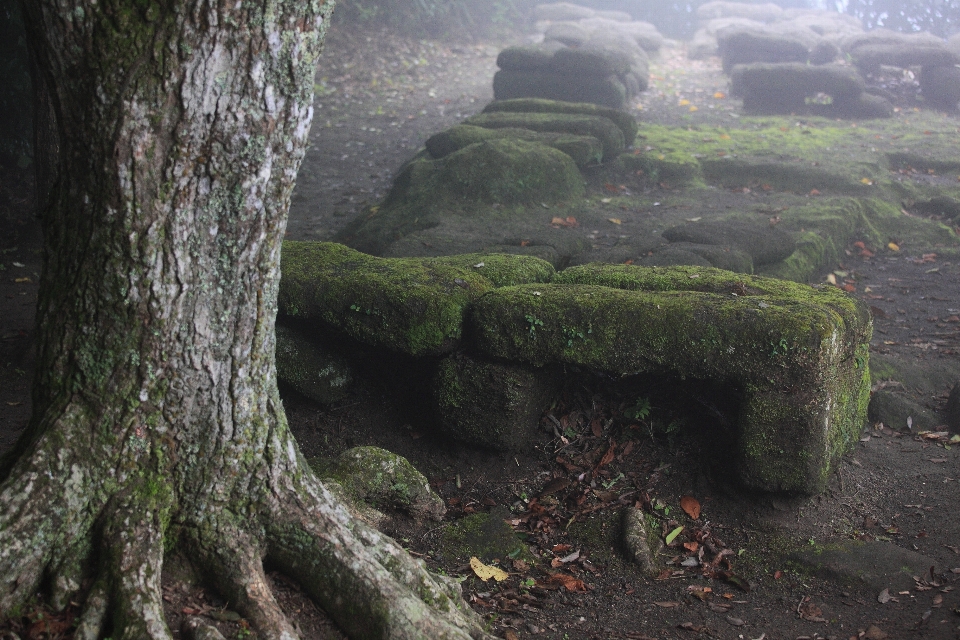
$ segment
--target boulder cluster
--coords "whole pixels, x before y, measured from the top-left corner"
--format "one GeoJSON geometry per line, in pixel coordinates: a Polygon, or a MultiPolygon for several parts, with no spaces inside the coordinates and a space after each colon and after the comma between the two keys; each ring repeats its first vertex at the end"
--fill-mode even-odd
{"type": "Polygon", "coordinates": [[[923,99],[933,107],[956,110],[960,96],[960,37],[947,41],[927,33],[904,34],[884,29],[865,31],[859,21],[851,16],[831,11],[803,9],[783,9],[774,4],[749,4],[715,0],[700,6],[696,13],[702,25],[693,38],[688,51],[689,57],[697,59],[719,54],[725,72],[731,75],[733,93],[744,99],[744,110],[750,113],[807,113],[832,117],[886,117],[893,113],[892,103],[879,92],[868,89],[863,77],[877,74],[885,68],[918,69],[923,99]]]}
{"type": "Polygon", "coordinates": [[[573,4],[560,2],[535,7],[536,25],[542,40],[535,44],[505,48],[496,59],[499,69],[494,78],[494,93],[497,100],[528,97],[591,103],[617,109],[626,109],[631,98],[648,88],[649,56],[657,53],[665,40],[652,24],[634,20],[627,14],[615,11],[598,11],[573,4]]]}

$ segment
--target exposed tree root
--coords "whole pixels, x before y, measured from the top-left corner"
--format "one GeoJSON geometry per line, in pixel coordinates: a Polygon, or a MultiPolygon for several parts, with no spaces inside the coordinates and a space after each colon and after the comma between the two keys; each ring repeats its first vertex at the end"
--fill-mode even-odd
{"type": "MultiPolygon", "coordinates": [[[[351,638],[398,640],[490,638],[483,630],[482,621],[463,601],[458,582],[430,573],[422,561],[413,558],[395,541],[351,516],[347,505],[341,504],[308,470],[273,469],[271,498],[255,509],[260,514],[241,519],[222,507],[209,512],[201,525],[177,520],[178,512],[170,512],[172,500],[145,499],[142,487],[115,495],[85,532],[73,532],[64,548],[71,551],[88,550],[81,558],[48,543],[66,539],[62,533],[48,530],[31,538],[49,542],[31,549],[11,542],[12,534],[24,531],[8,508],[30,488],[8,480],[0,493],[0,569],[4,576],[14,576],[0,585],[4,615],[41,587],[41,579],[46,574],[51,593],[61,603],[77,598],[85,566],[95,579],[86,596],[75,637],[94,640],[109,632],[112,638],[166,640],[172,637],[164,618],[160,585],[165,534],[173,523],[181,533],[182,549],[228,601],[256,627],[260,637],[273,640],[293,640],[300,637],[275,600],[261,562],[266,555],[321,604],[351,638]],[[98,560],[95,576],[88,569],[98,560]],[[99,545],[99,554],[88,551],[99,545]]],[[[211,629],[197,628],[190,634],[210,636],[211,629]]]]}

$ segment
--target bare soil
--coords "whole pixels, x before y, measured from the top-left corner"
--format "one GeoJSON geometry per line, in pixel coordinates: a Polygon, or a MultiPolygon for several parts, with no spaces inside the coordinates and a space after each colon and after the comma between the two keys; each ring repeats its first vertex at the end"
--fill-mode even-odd
{"type": "MultiPolygon", "coordinates": [[[[405,456],[426,475],[449,506],[447,521],[490,510],[509,521],[537,562],[504,557],[497,563],[511,573],[504,583],[480,582],[466,565],[469,558],[444,543],[441,525],[416,523],[397,513],[388,531],[436,570],[463,577],[464,596],[501,638],[960,638],[960,458],[944,437],[914,434],[903,425],[872,425],[835,472],[825,493],[812,499],[746,495],[727,480],[723,424],[728,408],[704,399],[700,389],[664,381],[620,382],[587,378],[567,389],[542,422],[542,435],[535,448],[523,455],[497,454],[458,445],[433,434],[422,402],[426,382],[416,364],[398,357],[368,362],[349,398],[333,406],[317,406],[291,392],[283,393],[289,419],[306,456],[331,456],[353,446],[372,443],[405,456]],[[932,568],[883,596],[875,584],[818,577],[787,558],[798,549],[820,549],[844,540],[880,541],[922,554],[932,568]],[[663,558],[672,562],[653,580],[626,559],[620,540],[620,511],[636,505],[656,515],[663,534],[684,526],[663,558]],[[702,510],[695,520],[680,505],[682,496],[693,497],[702,510]],[[645,399],[650,413],[637,410],[645,399]]],[[[480,110],[492,97],[490,86],[500,43],[457,44],[406,40],[384,32],[346,33],[334,27],[328,36],[327,61],[319,73],[314,132],[290,213],[289,238],[325,240],[386,193],[395,170],[419,149],[426,137],[480,110]]],[[[960,335],[957,262],[903,248],[895,256],[875,257],[852,244],[839,276],[875,309],[874,352],[934,372],[957,371],[960,335]]],[[[34,306],[41,260],[29,178],[4,167],[0,185],[0,451],[8,450],[29,419],[34,306]]],[[[653,84],[636,105],[639,120],[671,124],[735,122],[739,103],[712,95],[728,90],[717,61],[688,62],[680,49],[667,49],[653,67],[653,84]],[[685,98],[703,106],[697,112],[677,105],[685,98]]],[[[190,614],[214,618],[227,637],[250,637],[246,625],[215,592],[176,562],[165,569],[164,592],[172,629],[190,614]]],[[[308,638],[343,638],[330,620],[282,575],[271,574],[282,605],[308,638]]],[[[68,637],[75,608],[59,614],[38,607],[0,626],[0,637],[68,637]]],[[[915,400],[934,410],[941,409],[950,387],[910,389],[915,400]]],[[[894,79],[902,109],[913,108],[914,86],[894,79]]]]}

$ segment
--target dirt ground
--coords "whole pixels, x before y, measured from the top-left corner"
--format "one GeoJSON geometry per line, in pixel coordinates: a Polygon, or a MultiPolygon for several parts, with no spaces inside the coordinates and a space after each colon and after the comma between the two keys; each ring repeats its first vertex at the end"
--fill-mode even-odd
{"type": "MultiPolygon", "coordinates": [[[[498,561],[511,574],[503,583],[482,582],[472,575],[465,556],[444,541],[442,523],[419,524],[397,515],[387,530],[436,570],[463,577],[464,596],[502,638],[785,638],[960,638],[960,459],[946,437],[922,436],[901,425],[872,425],[836,471],[825,494],[807,500],[744,494],[727,481],[722,437],[715,428],[726,409],[703,401],[695,387],[650,380],[643,387],[590,378],[568,388],[543,420],[544,430],[536,448],[524,455],[494,454],[457,445],[433,435],[422,405],[423,382],[409,361],[369,362],[348,399],[322,408],[288,391],[284,397],[290,423],[306,456],[331,456],[359,444],[375,444],[408,457],[448,503],[447,522],[485,511],[509,522],[523,543],[524,553],[498,561]],[[635,505],[655,513],[664,534],[683,527],[663,557],[671,563],[653,580],[627,560],[619,540],[622,509],[635,505]],[[917,568],[896,579],[825,576],[795,559],[804,552],[821,552],[853,539],[875,543],[880,572],[897,573],[907,557],[917,568]]],[[[393,173],[432,134],[480,110],[492,97],[491,80],[500,43],[442,43],[401,39],[382,32],[348,33],[332,28],[320,74],[311,146],[295,192],[287,234],[292,239],[327,239],[388,190],[393,173]]],[[[898,254],[879,257],[851,244],[847,261],[835,268],[875,310],[874,357],[899,359],[939,381],[908,390],[918,403],[939,411],[960,366],[960,263],[903,247],[898,254]]],[[[34,304],[40,264],[40,235],[31,216],[31,183],[26,175],[4,167],[0,183],[0,452],[9,449],[29,418],[34,304]]],[[[717,61],[687,62],[681,49],[667,49],[652,67],[653,85],[638,100],[636,115],[642,121],[679,125],[736,122],[737,100],[705,99],[728,88],[717,61]],[[678,108],[679,100],[700,98],[705,107],[695,112],[678,108]]],[[[227,637],[250,637],[245,623],[211,587],[198,582],[176,563],[165,569],[164,592],[172,629],[185,614],[216,618],[227,637]]],[[[334,625],[283,576],[271,573],[280,601],[307,638],[341,638],[334,625]]],[[[71,610],[60,615],[36,609],[0,627],[0,638],[70,637],[71,610]]],[[[913,108],[914,86],[902,79],[893,79],[904,110],[913,108]]]]}

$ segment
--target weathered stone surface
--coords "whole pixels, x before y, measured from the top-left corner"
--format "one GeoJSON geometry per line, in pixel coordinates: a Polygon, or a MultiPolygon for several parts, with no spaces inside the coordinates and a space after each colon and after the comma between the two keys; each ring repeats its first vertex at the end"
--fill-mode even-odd
{"type": "Polygon", "coordinates": [[[909,207],[911,211],[924,216],[937,216],[949,220],[960,220],[960,198],[952,197],[943,195],[916,202],[909,207]]]}
{"type": "Polygon", "coordinates": [[[915,432],[923,430],[932,430],[941,423],[938,416],[932,411],[923,407],[904,394],[884,388],[873,393],[869,404],[868,417],[871,423],[882,423],[893,430],[915,432]]]}
{"type": "Polygon", "coordinates": [[[331,462],[314,458],[309,463],[319,477],[334,479],[354,502],[362,501],[379,510],[402,510],[417,518],[441,520],[446,511],[443,500],[431,490],[428,480],[404,458],[387,450],[371,446],[362,446],[346,450],[331,462]]]}
{"type": "Polygon", "coordinates": [[[601,16],[582,20],[576,23],[587,30],[592,30],[594,36],[598,33],[620,33],[628,36],[645,51],[652,54],[658,51],[664,44],[664,38],[653,24],[641,21],[617,21],[601,16]]]}
{"type": "Polygon", "coordinates": [[[641,262],[642,266],[700,265],[705,266],[710,266],[733,272],[750,274],[754,273],[754,263],[750,254],[736,247],[721,244],[685,242],[681,241],[665,245],[653,251],[653,255],[645,257],[641,262]]]}
{"type": "Polygon", "coordinates": [[[842,105],[859,102],[866,84],[854,67],[828,64],[824,65],[754,63],[734,67],[731,73],[732,92],[744,99],[744,112],[765,114],[803,112],[822,107],[828,96],[830,104],[839,109],[842,105]]]}
{"type": "Polygon", "coordinates": [[[873,71],[884,65],[905,68],[912,66],[947,66],[960,63],[960,58],[946,47],[942,42],[935,46],[922,44],[905,45],[901,44],[877,44],[865,45],[858,47],[850,54],[854,62],[858,67],[867,71],[873,71]]]}
{"type": "Polygon", "coordinates": [[[534,131],[564,133],[591,136],[600,140],[603,146],[605,160],[613,159],[625,149],[625,142],[623,133],[615,123],[605,117],[597,115],[583,115],[575,113],[532,113],[510,112],[491,112],[477,115],[466,119],[463,124],[495,129],[508,127],[529,129],[534,131]]]}
{"type": "Polygon", "coordinates": [[[789,559],[799,564],[804,570],[824,579],[833,580],[849,587],[867,590],[874,596],[887,588],[892,594],[903,590],[912,590],[916,584],[912,576],[925,576],[936,563],[930,558],[887,542],[844,541],[834,545],[807,549],[791,554],[789,559]]]}
{"type": "Polygon", "coordinates": [[[306,397],[322,404],[330,404],[343,398],[353,380],[354,376],[351,366],[342,356],[321,343],[293,328],[279,325],[276,328],[276,362],[278,379],[306,397]]]}
{"type": "Polygon", "coordinates": [[[673,242],[697,243],[703,245],[717,245],[738,248],[752,258],[753,264],[760,265],[778,262],[785,259],[792,254],[796,247],[796,242],[790,235],[774,227],[732,219],[733,220],[695,222],[669,228],[662,233],[663,237],[673,242]]]}
{"type": "Polygon", "coordinates": [[[932,106],[948,110],[955,111],[960,103],[960,68],[951,65],[949,66],[924,66],[921,71],[920,78],[920,86],[924,100],[932,106]]]}
{"type": "Polygon", "coordinates": [[[510,112],[515,113],[554,113],[587,115],[603,117],[612,121],[622,131],[626,145],[631,145],[639,130],[639,125],[631,114],[615,109],[607,108],[590,103],[580,103],[530,98],[499,100],[491,102],[483,109],[482,113],[510,112]]]}
{"type": "Polygon", "coordinates": [[[493,85],[495,100],[508,100],[518,98],[542,98],[550,100],[562,100],[574,102],[589,102],[599,105],[616,109],[621,109],[625,107],[627,96],[626,85],[615,75],[604,76],[566,75],[551,71],[516,71],[501,69],[494,74],[493,85]]]}
{"type": "Polygon", "coordinates": [[[539,4],[533,8],[535,20],[564,21],[574,21],[595,16],[597,12],[592,9],[571,3],[563,2],[549,3],[539,4]]]}
{"type": "Polygon", "coordinates": [[[440,364],[432,387],[441,429],[453,439],[474,445],[501,450],[522,451],[529,448],[536,431],[540,415],[560,390],[562,376],[556,367],[532,367],[528,365],[486,361],[460,353],[444,359],[440,364]]]}
{"type": "Polygon", "coordinates": [[[804,63],[809,59],[810,47],[808,43],[795,36],[763,30],[736,28],[726,30],[718,34],[718,44],[724,71],[729,74],[735,65],[758,63],[785,63],[789,62],[804,63]]]}
{"type": "Polygon", "coordinates": [[[501,70],[510,71],[543,71],[549,69],[554,53],[566,47],[556,40],[533,45],[507,47],[499,52],[497,59],[497,65],[501,70]]]}
{"type": "Polygon", "coordinates": [[[285,242],[282,253],[282,277],[279,296],[279,313],[306,323],[318,323],[319,328],[335,328],[363,343],[417,356],[445,353],[456,348],[460,341],[465,307],[476,297],[494,288],[494,283],[480,272],[495,275],[501,282],[536,281],[548,275],[553,269],[535,258],[516,256],[476,256],[448,258],[387,259],[370,256],[338,244],[321,242],[285,242]],[[469,266],[482,263],[483,267],[469,266]]]}
{"type": "Polygon", "coordinates": [[[554,40],[559,42],[568,47],[578,47],[586,43],[590,37],[590,31],[582,26],[577,22],[564,21],[552,23],[545,29],[544,34],[545,41],[554,40]]]}
{"type": "Polygon", "coordinates": [[[562,133],[538,132],[517,128],[490,129],[468,125],[457,125],[430,137],[424,145],[432,157],[436,159],[442,158],[469,145],[489,140],[505,138],[516,139],[546,145],[569,155],[576,165],[580,168],[601,162],[603,155],[603,147],[599,140],[591,136],[581,136],[562,133]]]}
{"type": "Polygon", "coordinates": [[[696,17],[701,20],[707,20],[719,18],[729,18],[733,17],[750,19],[760,22],[772,22],[783,17],[783,9],[774,3],[754,4],[716,0],[701,5],[696,9],[696,17]]]}
{"type": "Polygon", "coordinates": [[[823,487],[832,465],[861,432],[869,396],[868,347],[871,330],[870,317],[864,306],[833,288],[818,290],[801,285],[695,267],[647,269],[620,265],[587,265],[560,272],[553,284],[500,288],[477,300],[468,317],[472,348],[482,355],[541,366],[554,363],[577,365],[619,376],[648,372],[714,379],[737,385],[743,394],[739,417],[736,472],[747,487],[771,491],[816,492],[823,487]]]}

